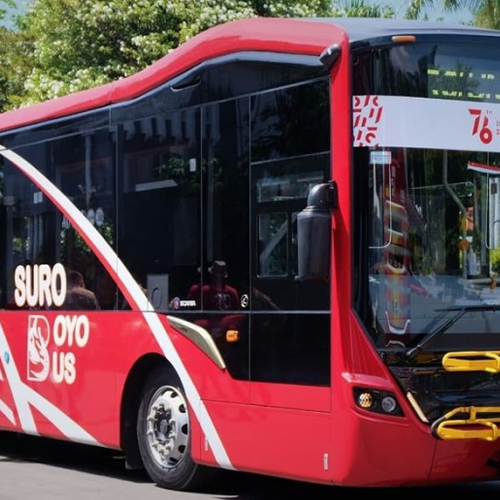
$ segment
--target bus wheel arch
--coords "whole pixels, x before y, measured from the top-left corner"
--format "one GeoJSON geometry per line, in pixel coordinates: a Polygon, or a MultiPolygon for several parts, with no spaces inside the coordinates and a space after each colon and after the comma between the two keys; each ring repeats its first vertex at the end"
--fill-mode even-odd
{"type": "Polygon", "coordinates": [[[173,372],[173,368],[167,360],[161,355],[154,353],[150,353],[143,356],[136,361],[129,373],[126,380],[122,396],[120,418],[120,448],[125,451],[127,469],[131,470],[144,468],[139,449],[137,438],[137,418],[141,397],[143,387],[145,382],[152,372],[159,369],[159,367],[164,366],[173,372]]]}

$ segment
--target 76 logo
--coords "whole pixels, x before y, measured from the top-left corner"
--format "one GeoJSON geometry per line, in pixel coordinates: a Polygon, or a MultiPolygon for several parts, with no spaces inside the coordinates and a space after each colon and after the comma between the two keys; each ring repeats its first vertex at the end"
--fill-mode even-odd
{"type": "Polygon", "coordinates": [[[472,136],[479,135],[479,138],[483,144],[490,144],[493,138],[493,133],[489,126],[489,120],[488,115],[491,115],[491,111],[484,111],[480,109],[469,109],[469,113],[474,116],[474,120],[472,132],[472,136]]]}

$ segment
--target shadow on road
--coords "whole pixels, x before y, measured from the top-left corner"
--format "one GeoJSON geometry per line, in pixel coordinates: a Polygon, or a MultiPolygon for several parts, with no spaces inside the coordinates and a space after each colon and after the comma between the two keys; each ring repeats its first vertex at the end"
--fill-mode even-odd
{"type": "Polygon", "coordinates": [[[29,462],[40,463],[73,470],[136,482],[151,482],[145,471],[129,471],[125,469],[125,463],[123,455],[116,451],[43,438],[35,437],[4,432],[0,432],[0,462],[29,462]]]}
{"type": "MultiPolygon", "coordinates": [[[[94,447],[46,439],[0,432],[0,468],[2,462],[19,463],[32,462],[113,478],[136,483],[152,483],[145,471],[126,471],[123,456],[118,452],[94,447]]],[[[294,500],[331,500],[333,494],[340,498],[357,493],[366,494],[367,489],[342,488],[310,484],[250,474],[221,472],[210,489],[204,490],[208,497],[223,500],[274,500],[278,498],[294,498],[294,500]]],[[[475,494],[500,492],[500,482],[479,484],[430,487],[425,489],[425,494],[475,494]]],[[[386,500],[400,500],[402,494],[416,489],[412,488],[404,489],[399,488],[385,489],[370,490],[383,495],[386,500]]]]}
{"type": "Polygon", "coordinates": [[[227,485],[214,487],[210,492],[215,499],[226,500],[232,499],[239,500],[276,500],[276,498],[292,498],[296,500],[331,500],[334,496],[340,500],[349,498],[357,494],[365,495],[370,492],[382,496],[387,500],[401,500],[401,496],[413,491],[418,493],[424,491],[425,495],[434,493],[440,495],[467,494],[496,493],[497,496],[500,491],[500,483],[485,483],[470,485],[460,485],[419,488],[378,488],[368,489],[340,487],[317,485],[261,476],[241,474],[237,473],[227,485]]]}

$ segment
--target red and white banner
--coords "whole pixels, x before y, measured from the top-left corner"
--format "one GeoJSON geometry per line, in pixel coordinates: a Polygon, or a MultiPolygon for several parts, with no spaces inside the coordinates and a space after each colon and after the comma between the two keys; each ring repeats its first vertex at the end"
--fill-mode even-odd
{"type": "Polygon", "coordinates": [[[489,165],[487,165],[469,161],[467,165],[468,170],[472,170],[483,174],[492,175],[500,175],[500,167],[489,165]]]}
{"type": "Polygon", "coordinates": [[[354,147],[397,147],[450,150],[500,152],[500,104],[470,102],[462,101],[394,96],[353,96],[353,123],[354,147]]]}

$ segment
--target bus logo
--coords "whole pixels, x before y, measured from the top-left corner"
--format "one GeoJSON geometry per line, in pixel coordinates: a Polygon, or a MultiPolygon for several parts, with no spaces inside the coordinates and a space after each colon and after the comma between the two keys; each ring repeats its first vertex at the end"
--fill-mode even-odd
{"type": "Polygon", "coordinates": [[[355,96],[353,105],[354,123],[354,143],[355,147],[373,146],[377,146],[377,139],[378,127],[382,117],[383,111],[383,106],[379,104],[379,96],[355,96]]]}
{"type": "Polygon", "coordinates": [[[491,111],[484,111],[484,112],[480,109],[469,109],[470,115],[474,116],[474,120],[472,132],[472,136],[478,135],[482,143],[486,145],[491,143],[493,136],[492,130],[488,127],[489,123],[489,119],[487,115],[491,114],[491,111]]]}
{"type": "Polygon", "coordinates": [[[50,327],[48,321],[45,317],[36,315],[30,315],[28,319],[28,340],[27,344],[28,354],[28,367],[27,380],[41,382],[46,380],[49,374],[50,367],[48,347],[50,336],[50,327]]]}
{"type": "Polygon", "coordinates": [[[51,374],[51,381],[57,384],[65,383],[71,386],[77,379],[77,353],[86,347],[90,339],[90,321],[86,315],[60,315],[56,316],[51,327],[47,318],[39,315],[30,315],[28,319],[27,362],[27,377],[28,381],[45,382],[51,374]]]}

